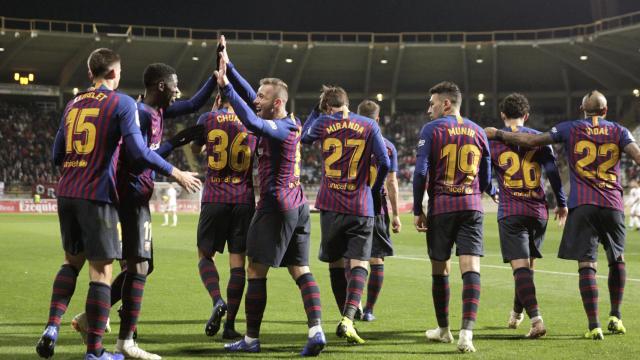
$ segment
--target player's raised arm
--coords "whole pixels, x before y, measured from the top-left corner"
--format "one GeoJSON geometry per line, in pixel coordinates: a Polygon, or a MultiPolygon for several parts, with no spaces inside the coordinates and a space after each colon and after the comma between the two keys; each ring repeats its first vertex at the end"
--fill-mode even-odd
{"type": "Polygon", "coordinates": [[[304,124],[302,129],[302,133],[301,142],[305,144],[310,144],[319,139],[322,131],[318,126],[313,126],[318,122],[317,120],[322,116],[316,108],[314,108],[307,118],[306,122],[304,124]]]}
{"type": "Polygon", "coordinates": [[[484,128],[484,130],[488,139],[493,140],[500,140],[510,144],[527,147],[533,147],[547,145],[554,143],[555,141],[549,132],[539,134],[535,134],[518,132],[507,132],[491,127],[484,128]]]}
{"type": "Polygon", "coordinates": [[[182,101],[177,101],[167,108],[164,115],[165,118],[170,118],[193,113],[198,111],[201,107],[205,105],[207,101],[211,96],[217,85],[215,78],[211,75],[203,85],[190,99],[182,101]]]}
{"type": "Polygon", "coordinates": [[[255,91],[249,83],[241,75],[230,60],[228,54],[226,40],[223,34],[220,38],[220,45],[222,49],[220,56],[221,59],[227,67],[227,75],[230,81],[240,96],[254,111],[256,110],[253,101],[257,95],[255,91]]]}

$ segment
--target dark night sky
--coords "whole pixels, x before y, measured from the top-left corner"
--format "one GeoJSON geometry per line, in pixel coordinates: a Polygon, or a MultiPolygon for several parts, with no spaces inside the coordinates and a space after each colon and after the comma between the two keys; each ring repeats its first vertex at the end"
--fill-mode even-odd
{"type": "Polygon", "coordinates": [[[639,0],[413,0],[364,1],[360,0],[318,0],[222,1],[213,0],[151,1],[147,0],[129,1],[79,1],[75,0],[53,1],[10,1],[4,1],[0,15],[13,17],[102,22],[119,24],[158,25],[213,29],[242,29],[296,31],[355,31],[378,32],[439,31],[477,31],[507,29],[527,29],[588,23],[599,17],[592,9],[592,4],[598,4],[605,10],[599,13],[604,17],[640,10],[639,0]]]}

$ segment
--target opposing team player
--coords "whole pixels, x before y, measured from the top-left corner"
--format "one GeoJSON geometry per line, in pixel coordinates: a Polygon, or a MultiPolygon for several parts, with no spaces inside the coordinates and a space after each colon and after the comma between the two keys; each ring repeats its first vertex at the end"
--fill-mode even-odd
{"type": "Polygon", "coordinates": [[[428,112],[432,120],[422,128],[417,148],[417,156],[413,182],[415,226],[418,231],[427,233],[428,254],[432,264],[432,292],[438,328],[426,331],[426,337],[431,341],[453,342],[454,338],[449,329],[448,307],[450,294],[449,287],[450,259],[452,247],[455,243],[463,280],[462,303],[462,324],[457,347],[460,352],[475,352],[472,340],[480,294],[480,258],[483,254],[483,210],[481,202],[481,194],[490,184],[491,175],[489,145],[483,130],[471,120],[459,116],[462,97],[459,87],[451,82],[442,82],[431,88],[428,112]],[[429,198],[427,214],[423,213],[422,203],[426,186],[429,198]]]}
{"type": "Polygon", "coordinates": [[[259,332],[263,314],[266,306],[266,277],[270,267],[286,266],[300,289],[308,323],[308,340],[300,355],[316,356],[324,349],[326,339],[321,326],[320,291],[308,265],[310,234],[309,208],[300,183],[300,121],[292,115],[288,115],[285,108],[288,97],[288,87],[281,79],[267,78],[260,81],[261,86],[256,94],[228,60],[226,46],[217,76],[219,84],[239,118],[248,130],[260,137],[258,145],[258,175],[260,183],[260,199],[247,234],[247,253],[249,264],[247,269],[248,283],[245,304],[247,332],[243,339],[224,346],[229,351],[260,352],[259,332]],[[238,95],[234,86],[238,87],[243,96],[238,95]],[[227,72],[234,82],[233,86],[227,77],[227,72]]]}
{"type": "MultiPolygon", "coordinates": [[[[390,227],[394,233],[400,233],[401,225],[398,209],[398,184],[397,177],[398,165],[396,148],[387,138],[383,137],[390,163],[389,171],[384,186],[381,190],[381,213],[375,216],[370,264],[370,272],[367,284],[367,298],[362,317],[363,321],[375,321],[373,310],[382,287],[384,276],[384,258],[393,255],[393,246],[390,233],[390,227]],[[387,203],[387,195],[391,205],[392,219],[389,215],[387,203]]],[[[358,106],[358,114],[375,120],[379,123],[380,106],[372,100],[364,100],[358,106]]],[[[373,187],[377,174],[377,166],[373,157],[370,172],[369,184],[373,187]]]]}
{"type": "Polygon", "coordinates": [[[170,184],[167,190],[165,195],[167,200],[164,206],[163,212],[164,214],[164,221],[160,226],[169,226],[169,213],[171,213],[173,222],[171,225],[172,227],[176,227],[178,222],[177,213],[177,191],[173,185],[174,184],[170,184]]]}
{"type": "MultiPolygon", "coordinates": [[[[549,145],[530,148],[506,144],[500,141],[491,140],[490,147],[493,168],[496,173],[499,185],[500,199],[498,210],[498,221],[501,249],[504,262],[509,262],[513,270],[515,286],[514,308],[511,312],[508,324],[509,328],[517,328],[524,318],[523,307],[531,320],[531,328],[526,337],[532,339],[546,335],[546,329],[539,311],[533,275],[534,259],[542,257],[541,250],[547,225],[548,213],[541,173],[543,168],[554,192],[557,204],[555,215],[560,224],[564,224],[568,212],[566,200],[552,147],[549,145]]],[[[514,93],[507,96],[500,105],[501,117],[505,125],[501,131],[539,134],[539,131],[523,126],[528,119],[530,106],[526,97],[521,94],[514,93]]]]}
{"type": "Polygon", "coordinates": [[[629,182],[630,191],[629,192],[628,199],[624,202],[630,207],[629,214],[630,219],[629,223],[629,227],[632,229],[640,230],[640,187],[637,181],[633,180],[629,182]]]}
{"type": "Polygon", "coordinates": [[[89,76],[93,83],[92,90],[78,94],[66,106],[53,148],[54,163],[63,167],[58,187],[58,210],[65,257],[65,262],[54,280],[49,320],[43,334],[36,347],[37,354],[47,359],[53,355],[61,319],[74,293],[77,277],[86,260],[89,261],[90,282],[86,305],[88,327],[86,359],[123,359],[121,354],[111,354],[105,351],[102,345],[102,338],[110,309],[111,275],[113,259],[121,257],[119,230],[120,226],[116,206],[118,199],[115,174],[119,145],[122,140],[133,162],[143,164],[165,175],[171,175],[190,192],[199,189],[200,182],[189,173],[180,171],[147,148],[140,133],[137,108],[134,99],[113,90],[118,87],[121,69],[119,56],[111,50],[102,48],[92,52],[88,60],[89,76]]]}
{"type": "Polygon", "coordinates": [[[606,97],[598,91],[592,91],[583,97],[581,108],[585,118],[559,123],[548,132],[540,134],[514,133],[490,128],[486,129],[488,136],[511,144],[528,147],[542,146],[554,143],[563,143],[568,157],[571,187],[569,199],[569,213],[557,257],[569,260],[577,260],[579,269],[579,286],[583,304],[589,322],[589,330],[584,337],[596,340],[604,339],[598,316],[598,289],[596,277],[598,243],[602,243],[606,251],[609,268],[608,284],[611,308],[607,330],[614,334],[624,334],[626,330],[622,322],[620,309],[624,291],[626,275],[623,253],[625,242],[624,208],[620,180],[620,156],[622,151],[629,155],[636,163],[640,165],[640,149],[629,131],[619,124],[604,119],[608,110],[606,97]]]}
{"type": "MultiPolygon", "coordinates": [[[[133,339],[140,313],[145,283],[148,275],[153,271],[153,255],[152,228],[149,201],[153,193],[155,175],[154,170],[141,168],[127,155],[127,146],[125,143],[121,149],[117,172],[117,187],[120,203],[118,211],[122,228],[124,270],[114,279],[111,301],[112,306],[122,298],[122,308],[119,312],[121,320],[116,350],[130,358],[147,359],[160,359],[157,355],[149,353],[139,348],[133,339]]],[[[194,138],[203,136],[203,126],[197,126],[186,129],[161,144],[165,119],[192,113],[201,108],[210,97],[216,86],[215,80],[209,78],[202,87],[191,99],[184,101],[175,101],[179,91],[177,73],[171,66],[161,63],[147,65],[143,75],[145,90],[143,101],[137,103],[140,120],[140,128],[147,147],[163,157],[167,156],[175,149],[190,142],[194,138]]],[[[72,324],[84,337],[87,330],[86,318],[81,314],[74,318],[72,324]]],[[[170,188],[175,195],[176,191],[172,184],[170,188]]]]}
{"type": "Polygon", "coordinates": [[[322,180],[316,200],[316,208],[321,210],[321,225],[322,237],[319,255],[320,260],[329,263],[329,269],[344,267],[344,258],[348,259],[350,264],[350,276],[348,280],[346,298],[342,312],[342,318],[337,329],[338,336],[346,338],[351,343],[365,343],[352,324],[358,307],[368,273],[367,264],[371,256],[372,236],[374,229],[374,216],[380,213],[380,197],[385,178],[389,169],[389,159],[383,138],[375,120],[348,111],[349,100],[346,92],[342,87],[323,86],[318,110],[311,113],[303,129],[302,142],[306,144],[321,140],[322,154],[324,162],[322,180]],[[372,155],[375,156],[378,174],[373,186],[369,187],[368,181],[372,155]]]}
{"type": "Polygon", "coordinates": [[[215,335],[220,327],[221,318],[227,313],[222,338],[227,339],[234,339],[242,336],[235,329],[235,319],[245,287],[245,257],[247,233],[255,208],[255,201],[252,174],[257,137],[246,129],[223,94],[217,96],[214,110],[200,116],[198,123],[205,126],[205,138],[191,146],[195,153],[200,153],[204,145],[206,149],[208,170],[202,198],[202,203],[197,235],[197,241],[199,260],[198,266],[201,279],[213,302],[212,314],[205,327],[205,333],[209,336],[215,335]],[[227,304],[223,300],[220,292],[218,271],[214,259],[216,252],[223,253],[226,243],[229,254],[230,276],[227,288],[227,304]]]}

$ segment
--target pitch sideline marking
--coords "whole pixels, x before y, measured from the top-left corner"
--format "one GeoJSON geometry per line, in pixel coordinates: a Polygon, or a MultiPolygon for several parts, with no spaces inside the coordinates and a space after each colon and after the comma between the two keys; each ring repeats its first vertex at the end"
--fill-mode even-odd
{"type": "MultiPolygon", "coordinates": [[[[540,270],[536,269],[534,273],[542,273],[556,275],[574,276],[576,277],[580,274],[576,273],[560,272],[544,270],[540,270]]],[[[429,262],[429,259],[425,258],[411,257],[410,256],[394,255],[392,258],[404,259],[405,260],[424,261],[429,262]]],[[[499,269],[504,269],[511,270],[511,266],[505,266],[493,265],[481,264],[481,268],[483,267],[499,269]]],[[[640,282],[640,279],[626,278],[627,281],[640,282]]],[[[597,278],[608,279],[608,276],[598,275],[597,274],[597,278]]],[[[456,261],[451,261],[452,264],[460,264],[456,261]]]]}

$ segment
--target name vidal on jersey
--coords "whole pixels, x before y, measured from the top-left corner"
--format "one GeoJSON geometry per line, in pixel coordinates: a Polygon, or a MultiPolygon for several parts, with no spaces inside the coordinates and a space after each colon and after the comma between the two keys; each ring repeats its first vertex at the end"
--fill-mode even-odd
{"type": "Polygon", "coordinates": [[[596,127],[592,128],[589,127],[585,128],[588,135],[609,135],[608,130],[609,129],[605,127],[605,128],[596,127]]]}
{"type": "Polygon", "coordinates": [[[356,123],[348,121],[344,121],[340,122],[337,122],[332,124],[328,127],[326,129],[327,133],[330,134],[336,131],[343,129],[347,129],[355,131],[361,134],[364,132],[364,127],[356,123]]]}

